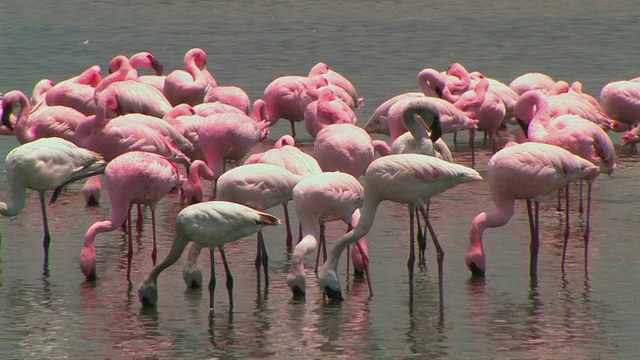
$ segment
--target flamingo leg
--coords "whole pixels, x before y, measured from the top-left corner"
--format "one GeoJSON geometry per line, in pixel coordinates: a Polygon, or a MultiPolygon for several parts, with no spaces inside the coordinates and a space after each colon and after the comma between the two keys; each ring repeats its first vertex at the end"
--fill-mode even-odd
{"type": "Polygon", "coordinates": [[[44,253],[44,264],[45,268],[48,265],[49,259],[50,233],[49,230],[47,213],[46,208],[46,201],[44,196],[44,192],[39,194],[40,201],[42,218],[44,229],[43,243],[44,253]]]}
{"type": "Polygon", "coordinates": [[[454,150],[457,151],[457,131],[454,131],[453,139],[454,145],[454,150]]]}
{"type": "Polygon", "coordinates": [[[580,180],[579,183],[579,192],[580,196],[579,201],[579,214],[582,215],[583,215],[584,211],[583,198],[583,180],[580,180]]]}
{"type": "Polygon", "coordinates": [[[373,295],[373,291],[369,267],[369,260],[368,256],[364,251],[358,240],[355,244],[357,247],[359,252],[363,259],[364,269],[366,274],[367,282],[370,293],[370,297],[374,296],[373,295]]]}
{"type": "MultiPolygon", "coordinates": [[[[418,227],[418,232],[417,237],[420,251],[419,256],[419,261],[423,264],[425,261],[425,253],[427,245],[427,234],[426,227],[424,231],[421,228],[420,220],[419,219],[418,213],[416,210],[416,219],[418,227]]],[[[430,204],[430,200],[431,199],[427,200],[426,209],[423,207],[418,208],[424,219],[426,224],[428,217],[428,213],[430,204]]]]}
{"type": "MultiPolygon", "coordinates": [[[[314,271],[317,275],[319,261],[321,250],[324,245],[323,242],[322,233],[318,242],[318,247],[316,255],[316,264],[314,270],[314,271]]],[[[321,230],[322,232],[322,227],[321,230]]]]}
{"type": "Polygon", "coordinates": [[[471,152],[471,162],[472,168],[475,164],[475,143],[474,141],[475,133],[473,130],[469,130],[469,141],[471,152]]]}
{"type": "Polygon", "coordinates": [[[327,258],[327,249],[326,242],[325,229],[325,225],[323,224],[320,226],[321,230],[321,237],[323,244],[323,249],[322,247],[323,253],[323,263],[326,262],[327,258]]]}
{"type": "Polygon", "coordinates": [[[210,295],[209,304],[210,311],[212,311],[214,307],[214,292],[216,284],[215,267],[215,258],[213,250],[209,249],[210,257],[210,270],[211,276],[210,281],[208,287],[210,295]]]}
{"type": "Polygon", "coordinates": [[[128,209],[127,216],[127,240],[128,244],[127,255],[127,280],[131,281],[130,280],[130,276],[132,259],[133,248],[132,243],[132,233],[131,210],[131,206],[130,204],[128,209]]]}
{"type": "Polygon", "coordinates": [[[234,306],[233,297],[233,286],[234,282],[233,277],[230,270],[226,256],[226,255],[222,247],[218,247],[222,259],[226,275],[226,286],[228,291],[229,303],[229,311],[231,312],[234,306]]]}
{"type": "Polygon", "coordinates": [[[557,194],[557,210],[558,212],[562,211],[562,205],[561,201],[562,195],[562,189],[558,189],[557,194]]]}
{"type": "Polygon", "coordinates": [[[143,215],[142,206],[141,204],[137,204],[137,215],[136,228],[137,232],[141,232],[143,228],[143,215]]]}
{"type": "Polygon", "coordinates": [[[286,246],[287,252],[291,253],[293,248],[292,245],[292,236],[290,224],[290,220],[288,211],[288,207],[286,203],[283,206],[284,215],[286,228],[286,246]]]}
{"type": "Polygon", "coordinates": [[[565,224],[565,228],[563,245],[562,264],[562,272],[564,273],[565,269],[565,265],[566,253],[568,244],[569,232],[570,232],[569,227],[569,185],[568,183],[565,187],[565,215],[566,219],[565,224]]]}
{"type": "Polygon", "coordinates": [[[155,209],[151,209],[152,223],[152,232],[153,246],[151,254],[152,262],[152,263],[154,267],[156,265],[157,255],[156,230],[155,221],[155,209]]]}
{"type": "Polygon", "coordinates": [[[433,243],[436,248],[437,255],[438,269],[438,283],[439,289],[440,309],[442,312],[443,308],[443,265],[445,253],[442,248],[438,241],[432,226],[430,222],[427,217],[426,222],[426,226],[432,238],[433,243]]]}
{"type": "Polygon", "coordinates": [[[262,232],[261,231],[258,233],[262,256],[262,264],[264,272],[265,284],[265,288],[267,288],[269,283],[268,270],[268,255],[266,249],[262,232]]]}
{"type": "Polygon", "coordinates": [[[413,284],[414,276],[415,251],[414,236],[414,221],[415,209],[414,205],[409,205],[410,223],[410,252],[409,257],[407,263],[408,272],[409,276],[409,301],[411,305],[413,302],[413,298],[414,288],[413,284]]]}
{"type": "Polygon", "coordinates": [[[530,227],[531,234],[530,253],[530,277],[537,278],[537,265],[539,245],[538,230],[538,215],[539,203],[535,200],[535,216],[533,213],[531,201],[530,199],[527,199],[527,208],[530,227]]]}
{"type": "MultiPolygon", "coordinates": [[[[347,277],[349,276],[350,268],[350,250],[351,246],[348,246],[347,249],[347,258],[346,262],[347,264],[346,268],[347,272],[347,277]]],[[[347,228],[347,232],[351,231],[353,228],[354,227],[350,224],[348,224],[347,228]]],[[[354,271],[355,273],[355,268],[354,271]]]]}
{"type": "Polygon", "coordinates": [[[295,128],[295,122],[292,120],[290,120],[291,130],[291,135],[295,140],[296,135],[295,128]]]}
{"type": "Polygon", "coordinates": [[[588,182],[587,187],[587,215],[586,226],[584,235],[585,249],[585,276],[587,275],[588,261],[588,252],[590,232],[590,220],[591,204],[591,200],[592,184],[588,182]]]}

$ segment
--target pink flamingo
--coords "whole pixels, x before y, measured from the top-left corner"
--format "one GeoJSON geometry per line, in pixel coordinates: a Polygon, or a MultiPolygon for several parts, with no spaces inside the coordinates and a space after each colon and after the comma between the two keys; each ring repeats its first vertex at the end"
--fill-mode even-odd
{"type": "Polygon", "coordinates": [[[274,125],[280,118],[284,118],[290,121],[291,125],[291,134],[295,139],[295,122],[304,121],[304,113],[308,105],[319,97],[319,88],[328,85],[327,79],[322,76],[304,77],[306,76],[283,76],[274,80],[266,87],[263,95],[263,99],[266,104],[266,110],[267,120],[270,126],[274,125]]]}
{"type": "MultiPolygon", "coordinates": [[[[519,97],[518,93],[517,93],[506,84],[493,78],[487,77],[481,73],[477,72],[469,73],[472,81],[473,87],[481,80],[486,78],[489,82],[489,86],[488,91],[493,93],[499,97],[504,104],[506,112],[505,119],[511,119],[513,116],[513,110],[516,103],[519,97]]],[[[568,89],[568,85],[564,81],[565,88],[561,91],[566,92],[568,89]]]]}
{"type": "MultiPolygon", "coordinates": [[[[140,67],[154,70],[156,76],[162,78],[164,68],[160,61],[150,52],[140,52],[131,56],[128,60],[128,72],[126,76],[126,80],[140,80],[140,77],[136,68],[140,67]]],[[[109,64],[108,69],[109,74],[117,72],[122,65],[122,58],[118,56],[112,59],[109,64]]]]}
{"type": "Polygon", "coordinates": [[[238,86],[227,85],[223,86],[208,87],[209,88],[203,100],[203,103],[212,102],[218,102],[232,106],[238,109],[243,113],[248,115],[250,112],[251,103],[248,95],[245,90],[238,86]]]}
{"type": "Polygon", "coordinates": [[[591,95],[583,92],[583,87],[582,83],[578,81],[573,81],[570,85],[569,93],[573,93],[579,95],[592,105],[592,106],[598,110],[601,110],[599,103],[597,99],[591,95]]]}
{"type": "Polygon", "coordinates": [[[151,258],[155,266],[157,256],[155,222],[155,209],[160,200],[173,189],[180,185],[180,175],[177,167],[165,157],[154,153],[139,151],[131,151],[123,154],[110,161],[105,170],[104,174],[111,204],[111,214],[107,220],[96,222],[87,230],[79,262],[82,273],[90,280],[96,277],[96,263],[95,238],[97,234],[112,231],[120,227],[127,221],[128,226],[127,279],[130,279],[132,253],[131,208],[132,204],[140,204],[148,206],[151,210],[153,247],[151,258]]]}
{"type": "MultiPolygon", "coordinates": [[[[105,93],[109,92],[117,94],[119,101],[119,114],[130,113],[142,113],[158,117],[162,117],[173,108],[163,93],[154,87],[138,81],[129,79],[134,70],[126,56],[119,55],[114,58],[110,64],[117,70],[102,79],[95,89],[95,98],[97,99],[101,93],[105,93]]],[[[115,114],[109,113],[110,118],[115,114]]]]}
{"type": "Polygon", "coordinates": [[[425,97],[424,93],[416,92],[409,92],[397,95],[387,100],[378,106],[367,122],[365,124],[363,128],[370,134],[375,134],[390,135],[389,130],[388,122],[389,110],[395,103],[408,97],[425,97]]]}
{"type": "Polygon", "coordinates": [[[194,160],[189,169],[187,181],[182,183],[181,188],[180,202],[184,204],[185,200],[188,206],[203,201],[203,187],[200,179],[203,178],[209,180],[214,180],[213,174],[204,161],[200,160],[194,160]]]}
{"type": "Polygon", "coordinates": [[[247,115],[243,111],[236,107],[231,105],[225,104],[216,100],[215,102],[204,102],[193,107],[196,114],[205,117],[215,113],[234,113],[243,114],[247,115]]]}
{"type": "Polygon", "coordinates": [[[227,277],[226,285],[229,297],[230,313],[233,307],[233,279],[231,275],[223,247],[226,243],[238,240],[260,231],[265,226],[274,226],[280,223],[278,218],[243,205],[222,201],[211,201],[188,206],[178,213],[176,221],[176,233],[169,254],[157,265],[150,272],[139,287],[138,294],[139,299],[144,306],[155,306],[158,300],[157,279],[161,272],[176,262],[184,251],[188,243],[192,241],[199,246],[209,248],[211,257],[211,279],[209,285],[210,300],[209,307],[213,309],[215,282],[215,263],[213,255],[213,249],[218,248],[222,258],[227,277]]]}
{"type": "Polygon", "coordinates": [[[363,98],[359,98],[356,90],[352,83],[345,77],[341,74],[337,72],[332,69],[325,63],[319,62],[309,71],[308,77],[312,77],[314,76],[321,75],[325,77],[330,85],[334,85],[343,89],[344,89],[351,99],[350,103],[354,105],[355,108],[359,108],[363,106],[364,102],[363,98]]]}
{"type": "Polygon", "coordinates": [[[44,94],[55,86],[55,83],[50,79],[42,79],[35,85],[32,92],[32,96],[30,100],[32,105],[36,105],[44,100],[44,94]]]}
{"type": "Polygon", "coordinates": [[[453,105],[460,109],[467,117],[479,120],[477,126],[478,130],[488,133],[492,146],[493,152],[496,153],[496,143],[497,131],[502,124],[506,114],[505,106],[501,99],[493,93],[488,92],[489,84],[489,80],[483,79],[475,85],[474,89],[463,93],[453,105]]]}
{"type": "Polygon", "coordinates": [[[521,75],[512,80],[509,87],[519,95],[521,95],[531,90],[538,90],[545,94],[550,93],[559,93],[558,89],[562,87],[562,82],[555,81],[553,78],[546,74],[537,72],[530,72],[521,75]]]}
{"type": "MultiPolygon", "coordinates": [[[[519,119],[524,125],[525,133],[530,140],[559,146],[587,160],[600,167],[600,171],[606,174],[611,174],[615,168],[615,150],[612,142],[608,135],[597,125],[577,115],[563,115],[553,118],[551,116],[549,106],[545,96],[536,91],[529,91],[521,96],[517,106],[523,112],[518,114],[519,119]]],[[[591,192],[591,183],[588,183],[589,193],[591,192]]],[[[582,200],[579,207],[582,213],[582,200]]]]}
{"type": "MultiPolygon", "coordinates": [[[[291,269],[287,277],[287,282],[295,297],[304,297],[306,290],[306,285],[304,271],[304,257],[316,249],[319,240],[318,257],[322,246],[326,247],[324,235],[324,223],[342,219],[348,226],[348,231],[352,230],[357,224],[360,217],[359,208],[363,202],[364,189],[357,179],[348,174],[340,172],[325,172],[307,177],[299,182],[293,189],[293,201],[302,229],[303,238],[296,246],[292,255],[291,269]]],[[[365,270],[371,294],[373,294],[369,272],[369,262],[365,238],[363,237],[353,244],[354,248],[352,254],[355,266],[356,262],[360,271],[365,270]]],[[[318,265],[316,261],[316,271],[318,265]]]]}
{"type": "MultiPolygon", "coordinates": [[[[248,164],[260,163],[273,165],[282,167],[295,174],[305,177],[323,172],[315,158],[305,153],[295,146],[295,141],[291,135],[283,135],[274,145],[274,147],[262,153],[256,153],[249,156],[243,163],[248,164]]],[[[287,203],[283,203],[283,207],[286,227],[286,245],[287,251],[291,251],[293,241],[287,203]]]]}
{"type": "MultiPolygon", "coordinates": [[[[216,200],[239,203],[261,211],[265,211],[272,207],[286,203],[293,198],[293,188],[303,178],[278,166],[266,164],[249,164],[234,168],[221,175],[216,182],[216,200]]],[[[198,287],[201,279],[200,271],[192,260],[197,262],[198,257],[192,254],[200,252],[201,248],[195,243],[189,251],[190,255],[183,272],[183,277],[188,286],[198,287]]],[[[265,280],[265,287],[268,286],[268,258],[262,232],[258,231],[257,250],[255,264],[259,283],[261,266],[264,270],[265,280]]]]}
{"type": "Polygon", "coordinates": [[[587,99],[580,94],[573,92],[554,95],[547,95],[547,99],[552,117],[556,117],[565,114],[570,114],[577,115],[598,125],[605,131],[613,128],[613,120],[610,118],[600,110],[592,105],[587,99]]]}
{"type": "Polygon", "coordinates": [[[184,63],[186,70],[175,70],[166,76],[164,87],[164,94],[173,106],[183,103],[189,104],[193,106],[203,102],[205,96],[209,88],[218,86],[216,81],[206,69],[207,54],[202,48],[193,48],[186,52],[184,59],[184,63]]]}
{"type": "Polygon", "coordinates": [[[263,139],[268,127],[266,122],[257,122],[247,115],[231,113],[219,113],[208,116],[203,123],[199,124],[198,135],[199,142],[209,168],[213,171],[216,180],[224,171],[225,160],[231,160],[237,163],[248,153],[255,144],[263,139]]]}
{"type": "Polygon", "coordinates": [[[101,70],[99,66],[96,65],[89,68],[80,74],[67,80],[62,81],[48,89],[49,84],[47,84],[48,79],[41,80],[34,88],[32,102],[38,98],[38,93],[46,90],[41,97],[44,102],[40,101],[36,103],[38,107],[45,104],[48,106],[67,106],[75,109],[87,116],[95,114],[95,107],[94,96],[95,88],[102,79],[101,70]]]}
{"type": "Polygon", "coordinates": [[[340,171],[351,175],[357,178],[363,175],[368,166],[375,158],[375,152],[377,151],[382,155],[389,155],[391,150],[388,144],[381,140],[372,140],[368,133],[363,129],[355,125],[346,123],[348,124],[332,124],[322,129],[318,134],[314,143],[314,156],[323,171],[327,172],[340,171]]]}
{"type": "MultiPolygon", "coordinates": [[[[487,178],[495,208],[489,211],[481,212],[472,220],[470,234],[470,244],[465,257],[465,263],[473,274],[483,276],[486,271],[486,261],[482,241],[484,229],[505,226],[514,214],[515,199],[527,199],[531,237],[530,274],[533,279],[537,274],[537,261],[539,245],[539,224],[538,220],[539,200],[545,195],[566,186],[576,180],[586,180],[591,184],[599,174],[598,166],[560,147],[542,143],[524,143],[506,147],[493,155],[488,164],[487,178]],[[535,201],[535,214],[532,210],[531,200],[535,201]]],[[[586,265],[590,223],[589,220],[590,206],[587,211],[587,222],[584,236],[585,242],[585,269],[586,265]]],[[[568,221],[564,239],[562,267],[564,272],[564,266],[568,234],[568,221]]]]}
{"type": "Polygon", "coordinates": [[[600,95],[600,105],[603,112],[610,118],[629,125],[631,128],[640,123],[640,82],[634,81],[622,81],[608,82],[602,89],[600,95]]]}
{"type": "Polygon", "coordinates": [[[61,138],[53,137],[37,139],[19,146],[10,151],[5,160],[5,169],[10,197],[9,203],[0,202],[0,213],[4,216],[17,216],[25,206],[26,196],[26,189],[33,189],[39,193],[44,230],[43,242],[45,267],[48,262],[50,235],[48,224],[45,197],[46,190],[54,189],[87,176],[104,171],[106,164],[98,154],[89,150],[81,148],[70,142],[61,138]]]}
{"type": "MultiPolygon", "coordinates": [[[[389,200],[408,205],[410,217],[410,254],[407,264],[409,272],[410,296],[410,302],[413,298],[413,272],[415,257],[413,226],[413,219],[415,208],[422,208],[424,201],[459,184],[483,179],[474,169],[460,165],[446,162],[431,156],[416,154],[392,154],[375,160],[369,167],[361,180],[364,188],[364,201],[360,209],[361,217],[357,226],[351,231],[341,237],[332,249],[327,260],[318,271],[318,277],[321,287],[331,300],[342,300],[340,281],[337,274],[338,261],[343,250],[358,239],[366,235],[372,227],[377,209],[380,203],[385,200],[389,200]]],[[[442,271],[444,254],[426,214],[423,214],[438,254],[438,264],[440,303],[443,308],[443,282],[442,271]]]]}
{"type": "Polygon", "coordinates": [[[330,124],[345,123],[355,124],[357,120],[354,112],[349,106],[337,98],[332,90],[327,87],[321,88],[319,98],[308,105],[304,114],[304,119],[305,127],[308,132],[314,139],[320,130],[330,124]]]}
{"type": "Polygon", "coordinates": [[[424,95],[431,97],[441,98],[451,102],[455,101],[456,97],[455,95],[451,94],[449,88],[447,88],[447,75],[442,73],[434,69],[430,68],[427,68],[420,71],[417,77],[419,89],[421,90],[424,95]]]}
{"type": "Polygon", "coordinates": [[[116,126],[106,117],[107,109],[114,111],[119,107],[119,96],[109,92],[101,94],[98,99],[97,115],[86,118],[76,129],[75,138],[78,145],[99,152],[108,162],[126,152],[135,150],[153,152],[164,156],[171,160],[186,166],[190,164],[189,158],[159,132],[141,123],[127,122],[116,126]]]}
{"type": "Polygon", "coordinates": [[[22,144],[44,137],[58,137],[75,143],[75,132],[79,124],[84,121],[86,117],[81,113],[74,109],[64,106],[47,106],[36,109],[31,112],[31,106],[29,100],[25,94],[18,90],[14,90],[6,94],[2,100],[2,123],[11,130],[14,129],[10,117],[16,104],[21,107],[15,123],[15,132],[17,140],[22,144]]]}

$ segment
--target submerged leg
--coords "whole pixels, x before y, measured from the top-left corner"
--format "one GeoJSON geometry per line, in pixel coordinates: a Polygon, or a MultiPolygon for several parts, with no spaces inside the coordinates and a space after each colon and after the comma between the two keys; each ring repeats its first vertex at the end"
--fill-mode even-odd
{"type": "Polygon", "coordinates": [[[413,303],[413,298],[414,288],[413,284],[414,276],[415,252],[414,235],[414,221],[415,209],[414,205],[409,205],[410,223],[410,250],[409,257],[407,263],[408,272],[409,278],[409,299],[410,303],[413,303]]]}
{"type": "Polygon", "coordinates": [[[128,244],[127,253],[127,280],[131,281],[130,280],[130,276],[132,259],[133,248],[132,243],[132,233],[131,210],[131,205],[129,205],[127,219],[127,240],[128,244]]]}
{"type": "Polygon", "coordinates": [[[584,240],[585,252],[584,256],[585,260],[585,275],[587,275],[588,263],[588,252],[590,232],[590,222],[591,202],[592,184],[588,182],[587,187],[587,210],[586,214],[587,214],[586,226],[584,236],[584,240]]]}
{"type": "Polygon", "coordinates": [[[211,276],[208,288],[209,288],[210,297],[209,301],[209,305],[210,311],[213,311],[214,305],[214,293],[216,284],[215,267],[215,258],[213,250],[209,249],[210,257],[210,272],[211,276]]]}
{"type": "Polygon", "coordinates": [[[152,246],[153,246],[151,254],[152,262],[152,263],[154,267],[156,265],[157,255],[156,230],[155,221],[155,209],[151,209],[152,223],[152,238],[153,242],[152,246]]]}
{"type": "Polygon", "coordinates": [[[44,229],[43,243],[44,253],[44,267],[46,268],[48,264],[49,260],[50,233],[49,230],[47,213],[46,206],[46,201],[43,193],[41,192],[39,195],[41,208],[41,212],[44,229]]]}
{"type": "Polygon", "coordinates": [[[435,247],[436,247],[438,267],[438,278],[439,290],[440,306],[441,312],[443,309],[443,265],[445,253],[442,248],[438,241],[432,226],[427,218],[426,223],[427,229],[428,229],[435,247]]]}
{"type": "Polygon", "coordinates": [[[288,208],[287,203],[283,204],[283,210],[285,219],[286,231],[286,248],[287,252],[291,252],[293,248],[292,243],[292,236],[290,224],[290,220],[288,212],[288,208]]]}
{"type": "Polygon", "coordinates": [[[569,223],[569,183],[565,187],[565,228],[563,240],[562,266],[561,267],[563,274],[565,270],[565,266],[566,254],[568,243],[568,239],[570,234],[569,223]]]}
{"type": "Polygon", "coordinates": [[[538,236],[538,220],[537,222],[539,204],[536,200],[535,205],[535,216],[532,209],[531,199],[527,199],[527,208],[530,227],[531,236],[530,245],[530,275],[533,279],[537,277],[537,265],[539,245],[538,236]]]}
{"type": "Polygon", "coordinates": [[[364,268],[364,270],[366,274],[367,282],[369,289],[371,298],[373,295],[372,283],[371,280],[369,266],[369,260],[368,256],[360,244],[359,241],[356,241],[355,244],[357,247],[363,260],[364,268]]]}
{"type": "Polygon", "coordinates": [[[223,248],[219,246],[219,251],[222,259],[226,275],[226,286],[228,291],[229,303],[229,311],[231,312],[234,306],[233,297],[233,285],[234,281],[227,260],[226,255],[223,248]]]}

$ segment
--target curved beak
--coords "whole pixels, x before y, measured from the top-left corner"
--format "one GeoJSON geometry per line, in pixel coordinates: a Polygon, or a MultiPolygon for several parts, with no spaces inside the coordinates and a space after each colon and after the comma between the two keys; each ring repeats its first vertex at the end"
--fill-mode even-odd
{"type": "Polygon", "coordinates": [[[325,293],[328,297],[330,301],[340,302],[344,300],[344,299],[340,290],[334,290],[327,286],[325,286],[325,293]]]}

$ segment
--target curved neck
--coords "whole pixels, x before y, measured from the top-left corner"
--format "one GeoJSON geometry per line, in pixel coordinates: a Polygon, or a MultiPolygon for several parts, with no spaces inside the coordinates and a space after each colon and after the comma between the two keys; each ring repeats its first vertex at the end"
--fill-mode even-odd
{"type": "Polygon", "coordinates": [[[266,119],[266,105],[265,101],[261,99],[257,99],[254,103],[250,116],[254,121],[259,122],[265,119],[266,119]]]}
{"type": "Polygon", "coordinates": [[[18,140],[21,144],[35,140],[35,138],[29,133],[28,124],[28,120],[31,108],[28,98],[23,93],[17,92],[13,95],[18,97],[11,97],[10,106],[5,106],[3,110],[3,122],[6,126],[8,121],[9,123],[12,111],[16,104],[20,106],[20,110],[17,117],[15,125],[15,133],[18,140]]]}
{"type": "Polygon", "coordinates": [[[115,82],[125,80],[129,73],[132,68],[129,63],[128,59],[123,56],[122,55],[122,59],[118,61],[116,66],[118,66],[116,71],[103,78],[96,86],[95,91],[96,95],[97,94],[107,88],[111,84],[115,82]]]}
{"type": "Polygon", "coordinates": [[[392,150],[389,144],[386,142],[382,140],[372,140],[372,145],[375,151],[381,156],[385,156],[390,155],[392,154],[392,150]]]}
{"type": "Polygon", "coordinates": [[[8,203],[0,202],[0,213],[1,215],[9,217],[18,215],[25,206],[26,198],[26,189],[23,187],[17,186],[13,184],[10,184],[10,199],[8,203]]]}
{"type": "Polygon", "coordinates": [[[291,261],[291,272],[295,274],[304,274],[304,261],[307,255],[313,252],[317,247],[318,240],[320,237],[320,225],[316,222],[314,223],[302,225],[303,237],[299,243],[295,247],[291,261]]]}
{"type": "Polygon", "coordinates": [[[482,247],[482,236],[485,229],[499,227],[506,225],[513,215],[515,199],[507,200],[506,199],[502,201],[497,201],[495,208],[479,214],[472,220],[470,234],[470,246],[478,246],[482,247]]]}

